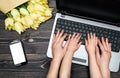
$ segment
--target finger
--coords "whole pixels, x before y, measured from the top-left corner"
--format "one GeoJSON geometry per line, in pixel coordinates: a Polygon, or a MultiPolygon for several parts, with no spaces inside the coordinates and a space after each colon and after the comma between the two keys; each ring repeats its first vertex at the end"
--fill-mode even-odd
{"type": "Polygon", "coordinates": [[[71,35],[70,33],[68,39],[71,39],[71,35]]]}
{"type": "Polygon", "coordinates": [[[111,53],[111,43],[109,43],[109,50],[111,53]]]}
{"type": "Polygon", "coordinates": [[[89,45],[88,44],[88,42],[86,38],[85,40],[85,46],[89,45]]]}
{"type": "Polygon", "coordinates": [[[79,41],[80,41],[81,35],[79,35],[78,40],[79,41]]]}
{"type": "Polygon", "coordinates": [[[81,35],[79,33],[76,33],[75,39],[76,39],[81,35]]]}
{"type": "Polygon", "coordinates": [[[75,32],[74,32],[71,39],[75,39],[74,38],[76,34],[75,32]]]}
{"type": "Polygon", "coordinates": [[[100,40],[97,36],[97,47],[98,45],[100,40]]]}
{"type": "Polygon", "coordinates": [[[98,40],[98,44],[100,48],[101,52],[104,52],[104,47],[101,42],[102,41],[98,40]]]}
{"type": "Polygon", "coordinates": [[[87,41],[90,41],[90,34],[88,32],[87,41]]]}
{"type": "Polygon", "coordinates": [[[70,42],[70,37],[65,44],[64,48],[66,51],[70,42]]]}
{"type": "Polygon", "coordinates": [[[111,49],[111,43],[109,43],[109,48],[110,58],[112,54],[111,49]]]}
{"type": "Polygon", "coordinates": [[[59,38],[61,38],[63,36],[64,30],[61,30],[60,35],[59,33],[59,38]]]}
{"type": "Polygon", "coordinates": [[[93,39],[93,35],[91,31],[90,36],[90,38],[93,39]]]}
{"type": "Polygon", "coordinates": [[[55,35],[54,33],[52,40],[52,43],[55,39],[55,35]]]}
{"type": "Polygon", "coordinates": [[[79,42],[78,47],[79,48],[81,46],[82,42],[79,42]]]}
{"type": "Polygon", "coordinates": [[[61,30],[61,32],[60,30],[58,36],[56,36],[56,40],[58,43],[63,35],[64,31],[65,30],[61,30]]]}
{"type": "Polygon", "coordinates": [[[96,37],[95,33],[91,33],[91,38],[95,40],[96,37]]]}
{"type": "Polygon", "coordinates": [[[105,41],[107,49],[109,49],[108,37],[107,39],[106,37],[106,43],[105,41]]]}
{"type": "Polygon", "coordinates": [[[60,41],[59,41],[62,46],[62,44],[63,42],[67,35],[68,34],[64,34],[60,39],[60,41]]]}
{"type": "Polygon", "coordinates": [[[95,37],[96,46],[98,43],[98,39],[99,38],[95,37]]]}
{"type": "Polygon", "coordinates": [[[96,34],[94,32],[93,37],[95,40],[96,38],[96,34]]]}
{"type": "Polygon", "coordinates": [[[100,56],[100,52],[98,46],[96,46],[96,56],[99,60],[100,56]]]}
{"type": "Polygon", "coordinates": [[[105,50],[107,50],[106,44],[104,38],[102,36],[102,44],[105,50]]]}
{"type": "Polygon", "coordinates": [[[61,30],[58,30],[55,36],[57,37],[55,38],[58,38],[60,31],[61,30]]]}
{"type": "Polygon", "coordinates": [[[81,35],[79,34],[76,41],[79,42],[81,37],[81,35]]]}

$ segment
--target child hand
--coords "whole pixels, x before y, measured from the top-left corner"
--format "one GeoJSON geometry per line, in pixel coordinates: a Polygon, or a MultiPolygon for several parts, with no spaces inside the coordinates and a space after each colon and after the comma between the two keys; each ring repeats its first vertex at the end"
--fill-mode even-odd
{"type": "Polygon", "coordinates": [[[72,52],[73,53],[80,47],[81,43],[80,41],[79,43],[79,41],[81,37],[79,33],[73,33],[73,34],[69,40],[70,40],[69,43],[67,52],[72,52]]]}
{"type": "Polygon", "coordinates": [[[52,49],[53,53],[52,51],[53,57],[53,59],[57,59],[61,60],[65,54],[66,51],[68,46],[69,41],[68,40],[64,46],[62,46],[63,42],[67,35],[68,34],[64,34],[63,35],[64,31],[63,29],[60,33],[60,30],[58,30],[56,36],[54,33],[52,44],[52,49]]]}
{"type": "Polygon", "coordinates": [[[100,68],[102,69],[102,71],[106,70],[106,69],[109,69],[110,58],[111,58],[111,44],[110,43],[108,43],[108,39],[106,38],[105,41],[104,38],[102,37],[102,42],[100,40],[98,40],[98,45],[100,47],[100,50],[99,49],[98,47],[96,47],[96,58],[97,58],[97,61],[100,68]],[[101,52],[100,51],[101,51],[101,52]],[[101,54],[100,54],[101,53],[101,54]]]}
{"type": "Polygon", "coordinates": [[[89,55],[95,55],[95,48],[97,45],[97,36],[96,38],[95,34],[90,33],[89,35],[88,33],[88,38],[89,39],[85,40],[85,46],[87,51],[89,55]]]}

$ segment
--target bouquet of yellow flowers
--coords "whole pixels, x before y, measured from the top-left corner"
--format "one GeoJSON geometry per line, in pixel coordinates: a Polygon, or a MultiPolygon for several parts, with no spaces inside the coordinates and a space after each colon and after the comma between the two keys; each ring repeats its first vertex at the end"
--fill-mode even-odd
{"type": "Polygon", "coordinates": [[[22,33],[20,32],[24,32],[26,29],[31,28],[37,30],[37,29],[42,22],[44,22],[52,17],[52,8],[49,8],[48,3],[48,1],[46,0],[29,0],[28,2],[21,5],[11,10],[11,11],[5,14],[8,16],[5,20],[5,28],[9,30],[14,30],[20,34],[22,33]]]}

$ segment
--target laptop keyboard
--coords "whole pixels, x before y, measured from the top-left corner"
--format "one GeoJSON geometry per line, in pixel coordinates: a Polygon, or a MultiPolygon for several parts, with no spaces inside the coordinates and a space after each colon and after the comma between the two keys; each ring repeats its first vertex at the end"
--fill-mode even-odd
{"type": "MultiPolygon", "coordinates": [[[[56,33],[58,29],[61,30],[63,29],[65,31],[63,32],[69,34],[73,34],[73,32],[76,32],[82,34],[81,39],[83,45],[85,45],[85,38],[87,38],[87,34],[91,32],[97,34],[95,35],[99,38],[104,37],[104,38],[108,38],[110,43],[112,43],[112,51],[117,52],[119,52],[120,48],[120,31],[117,31],[105,28],[95,26],[82,23],[78,22],[76,22],[64,19],[58,18],[57,21],[56,27],[55,30],[56,33]]],[[[67,39],[68,38],[64,39],[67,40],[67,39]]]]}

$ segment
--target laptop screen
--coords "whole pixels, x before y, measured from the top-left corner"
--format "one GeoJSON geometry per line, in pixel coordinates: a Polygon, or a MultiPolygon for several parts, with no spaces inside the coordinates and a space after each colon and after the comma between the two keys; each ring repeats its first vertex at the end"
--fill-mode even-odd
{"type": "Polygon", "coordinates": [[[56,0],[57,4],[57,8],[59,11],[63,11],[64,13],[64,11],[68,13],[82,16],[91,18],[98,19],[103,21],[110,22],[114,24],[120,25],[120,0],[56,0]]]}

